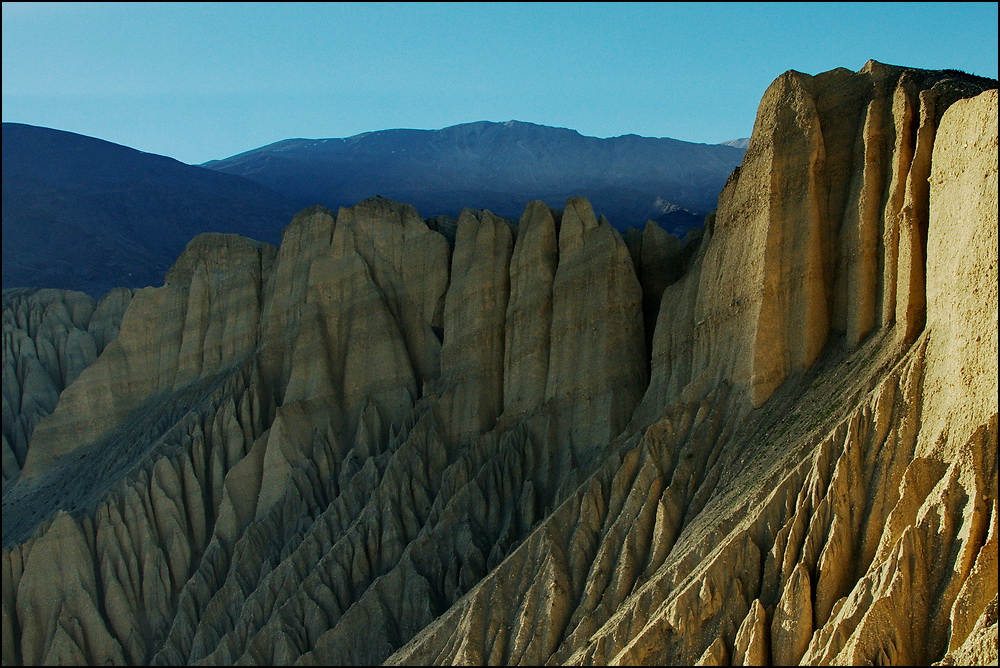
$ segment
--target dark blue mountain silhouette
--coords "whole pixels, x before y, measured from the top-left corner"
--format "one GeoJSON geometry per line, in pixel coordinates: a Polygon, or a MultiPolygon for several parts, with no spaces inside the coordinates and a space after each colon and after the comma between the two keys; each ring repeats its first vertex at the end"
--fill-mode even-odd
{"type": "Polygon", "coordinates": [[[516,121],[503,123],[482,121],[433,130],[394,129],[332,139],[287,139],[221,160],[204,163],[205,167],[251,179],[293,199],[303,207],[319,203],[334,209],[377,194],[412,204],[425,216],[456,215],[464,207],[484,208],[517,220],[529,200],[540,199],[559,209],[570,196],[583,195],[618,228],[641,225],[649,219],[674,220],[683,231],[701,224],[703,216],[715,208],[719,192],[735,166],[739,165],[746,149],[723,145],[698,144],[667,138],[652,138],[629,135],[605,139],[584,136],[573,130],[516,121]]]}
{"type": "Polygon", "coordinates": [[[79,134],[17,123],[2,123],[2,287],[52,287],[80,290],[97,297],[116,286],[137,287],[161,284],[165,273],[193,236],[206,231],[238,233],[274,244],[298,208],[290,199],[251,181],[79,134]]]}

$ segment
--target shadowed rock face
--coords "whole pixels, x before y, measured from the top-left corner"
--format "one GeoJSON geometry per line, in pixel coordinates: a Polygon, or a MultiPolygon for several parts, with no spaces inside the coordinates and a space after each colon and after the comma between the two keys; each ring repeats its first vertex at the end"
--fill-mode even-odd
{"type": "Polygon", "coordinates": [[[122,317],[132,297],[131,290],[117,288],[97,302],[83,293],[46,289],[7,289],[3,294],[3,481],[15,477],[24,464],[32,434],[37,423],[52,412],[62,391],[75,380],[117,336],[122,317]]]}
{"type": "Polygon", "coordinates": [[[286,230],[279,249],[234,236],[208,235],[193,240],[160,287],[133,295],[116,338],[73,294],[5,296],[5,365],[62,380],[40,385],[20,370],[10,388],[4,375],[3,659],[6,664],[794,664],[801,663],[981,663],[997,659],[997,91],[954,73],[869,65],[812,77],[791,71],[776,80],[764,95],[744,166],[729,181],[702,239],[684,245],[648,229],[628,244],[580,197],[557,210],[531,202],[517,225],[488,211],[463,210],[455,226],[455,245],[430,228],[412,206],[377,197],[335,212],[317,207],[299,213],[286,230]],[[46,352],[90,348],[76,332],[102,330],[92,356],[46,352]]]}

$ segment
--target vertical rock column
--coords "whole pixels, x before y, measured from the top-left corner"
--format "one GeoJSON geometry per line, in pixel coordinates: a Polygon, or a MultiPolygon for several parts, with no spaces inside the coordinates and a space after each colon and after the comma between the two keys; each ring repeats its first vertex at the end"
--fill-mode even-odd
{"type": "Polygon", "coordinates": [[[584,457],[619,434],[627,423],[646,386],[648,371],[642,315],[642,292],[628,251],[620,236],[603,217],[598,222],[588,201],[582,197],[567,201],[559,233],[559,264],[553,281],[549,368],[546,386],[546,401],[555,402],[560,438],[567,438],[576,457],[584,457]]]}
{"type": "MultiPolygon", "coordinates": [[[[998,293],[997,245],[998,241],[998,202],[997,93],[995,89],[956,103],[944,114],[933,151],[929,204],[930,226],[927,244],[927,271],[926,280],[927,326],[931,331],[927,352],[928,364],[924,388],[925,396],[935,397],[937,410],[922,414],[924,448],[933,449],[942,436],[958,444],[970,438],[973,430],[997,415],[998,293]]],[[[996,476],[996,441],[994,436],[993,468],[996,476]]]]}
{"type": "Polygon", "coordinates": [[[444,307],[444,340],[441,353],[442,379],[447,388],[447,395],[441,399],[450,406],[447,423],[453,438],[462,438],[480,433],[492,427],[503,409],[505,322],[510,286],[509,266],[513,245],[511,230],[506,221],[489,212],[466,209],[459,215],[455,248],[452,260],[451,279],[444,307]]]}
{"type": "Polygon", "coordinates": [[[550,331],[552,316],[552,286],[558,263],[557,223],[552,211],[542,201],[534,201],[528,204],[520,221],[518,236],[510,262],[510,293],[505,322],[504,395],[505,414],[513,416],[538,408],[544,401],[549,364],[550,331]]]}
{"type": "Polygon", "coordinates": [[[339,211],[335,222],[322,212],[303,222],[303,238],[316,239],[324,247],[304,257],[280,255],[275,277],[287,274],[292,281],[305,277],[305,290],[290,291],[276,284],[268,313],[296,324],[287,334],[276,324],[269,326],[266,348],[275,358],[270,364],[287,368],[288,380],[283,399],[284,404],[300,401],[326,402],[328,417],[347,442],[351,440],[369,403],[385,425],[402,420],[427,383],[437,379],[440,372],[440,343],[432,328],[440,326],[448,277],[448,243],[441,235],[429,229],[413,207],[376,197],[339,211]]]}
{"type": "Polygon", "coordinates": [[[754,339],[752,375],[752,402],[758,407],[791,372],[808,368],[815,361],[826,342],[829,329],[829,316],[826,292],[827,275],[824,267],[827,196],[822,179],[825,150],[819,119],[812,97],[799,74],[790,71],[775,81],[779,103],[767,108],[773,143],[785,149],[773,156],[768,194],[766,240],[763,269],[763,285],[754,339]]]}
{"type": "Polygon", "coordinates": [[[642,316],[642,293],[629,252],[620,236],[603,217],[598,221],[587,199],[580,197],[569,200],[557,226],[554,215],[543,202],[530,202],[523,216],[510,264],[510,299],[507,310],[504,386],[505,414],[511,417],[549,405],[559,446],[570,445],[573,457],[582,458],[620,433],[627,423],[647,384],[648,366],[642,316]]]}

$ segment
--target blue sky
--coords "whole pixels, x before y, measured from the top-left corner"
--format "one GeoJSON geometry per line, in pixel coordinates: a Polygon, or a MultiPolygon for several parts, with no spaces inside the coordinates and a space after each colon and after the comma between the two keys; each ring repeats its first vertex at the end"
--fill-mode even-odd
{"type": "Polygon", "coordinates": [[[997,3],[12,3],[4,2],[2,20],[2,119],[78,132],[191,163],[220,158],[289,137],[339,137],[386,128],[436,128],[478,120],[518,120],[576,129],[586,135],[605,137],[631,133],[713,143],[749,135],[761,95],[773,79],[789,68],[812,74],[839,67],[859,70],[868,59],[930,69],[952,68],[997,78],[997,3]]]}

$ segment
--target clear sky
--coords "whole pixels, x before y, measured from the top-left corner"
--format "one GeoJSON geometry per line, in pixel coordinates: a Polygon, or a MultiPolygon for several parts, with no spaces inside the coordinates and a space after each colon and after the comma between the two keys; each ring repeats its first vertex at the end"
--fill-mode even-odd
{"type": "Polygon", "coordinates": [[[518,120],[575,129],[586,135],[605,137],[630,133],[712,143],[749,135],[760,97],[771,81],[788,68],[812,74],[839,67],[859,70],[869,58],[892,64],[938,69],[951,68],[997,78],[998,3],[80,3],[2,3],[2,119],[77,132],[192,163],[221,158],[289,137],[343,137],[366,131],[401,127],[434,129],[465,122],[518,120]]]}

